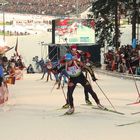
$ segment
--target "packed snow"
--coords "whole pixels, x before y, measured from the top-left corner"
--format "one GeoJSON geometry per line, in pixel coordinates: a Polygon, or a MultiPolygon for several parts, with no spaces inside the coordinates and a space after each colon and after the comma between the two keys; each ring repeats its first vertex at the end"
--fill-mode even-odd
{"type": "MultiPolygon", "coordinates": [[[[68,109],[60,109],[65,103],[65,99],[63,94],[62,89],[56,89],[57,85],[52,91],[55,81],[46,82],[46,78],[40,81],[41,74],[24,74],[23,80],[17,81],[15,85],[9,85],[10,97],[8,103],[1,107],[0,116],[0,128],[1,132],[0,136],[2,140],[64,140],[86,140],[84,139],[93,140],[104,140],[102,139],[115,140],[122,139],[126,140],[139,139],[139,133],[140,125],[139,123],[132,125],[120,127],[116,126],[120,124],[136,121],[139,120],[139,114],[135,115],[131,115],[131,113],[140,111],[139,104],[129,106],[125,104],[127,104],[136,101],[138,96],[136,88],[133,80],[127,80],[122,78],[118,78],[112,77],[95,72],[98,79],[97,83],[102,89],[111,102],[114,106],[116,110],[125,113],[125,115],[121,115],[109,112],[97,110],[92,109],[91,106],[86,106],[81,104],[85,104],[84,98],[83,87],[79,85],[75,88],[74,94],[75,114],[68,116],[61,116],[68,109]]],[[[111,109],[111,105],[95,83],[90,81],[94,90],[97,94],[102,104],[111,109]]],[[[66,95],[67,88],[65,84],[64,90],[66,95]]],[[[95,106],[94,100],[90,96],[90,99],[95,106]]],[[[138,88],[140,89],[140,83],[137,81],[138,88]]]]}

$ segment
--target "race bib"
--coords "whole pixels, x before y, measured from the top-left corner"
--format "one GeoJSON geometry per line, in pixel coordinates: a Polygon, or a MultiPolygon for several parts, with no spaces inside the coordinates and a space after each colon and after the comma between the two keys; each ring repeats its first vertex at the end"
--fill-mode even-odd
{"type": "Polygon", "coordinates": [[[75,77],[79,75],[81,73],[81,69],[76,66],[71,66],[73,67],[68,67],[68,68],[67,72],[69,76],[75,77]]]}

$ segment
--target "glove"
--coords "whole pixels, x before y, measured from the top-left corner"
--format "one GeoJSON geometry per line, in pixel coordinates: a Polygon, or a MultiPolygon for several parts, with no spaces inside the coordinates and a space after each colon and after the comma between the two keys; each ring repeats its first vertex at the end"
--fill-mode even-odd
{"type": "Polygon", "coordinates": [[[97,80],[97,78],[93,76],[92,75],[92,80],[95,81],[97,80]]]}

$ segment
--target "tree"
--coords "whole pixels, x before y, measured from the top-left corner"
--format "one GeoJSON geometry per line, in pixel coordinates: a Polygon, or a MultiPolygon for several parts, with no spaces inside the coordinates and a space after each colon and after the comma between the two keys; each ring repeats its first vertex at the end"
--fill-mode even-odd
{"type": "Polygon", "coordinates": [[[132,9],[131,3],[132,5],[133,1],[131,0],[96,0],[92,2],[92,8],[91,10],[93,14],[94,15],[89,15],[89,18],[94,18],[95,20],[95,25],[96,39],[97,43],[101,45],[101,47],[104,47],[105,44],[107,47],[112,46],[110,47],[115,47],[117,49],[119,47],[119,43],[120,43],[119,39],[121,35],[119,28],[119,23],[120,17],[119,17],[121,6],[124,5],[127,12],[128,9],[128,11],[132,9]]]}

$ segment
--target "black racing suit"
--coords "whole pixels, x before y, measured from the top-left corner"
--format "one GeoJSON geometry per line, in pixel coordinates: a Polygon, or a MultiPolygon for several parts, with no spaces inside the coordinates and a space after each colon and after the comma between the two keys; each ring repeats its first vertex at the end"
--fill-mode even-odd
{"type": "Polygon", "coordinates": [[[87,93],[87,96],[89,92],[93,98],[98,105],[100,103],[98,98],[96,94],[93,90],[90,84],[82,72],[79,76],[75,77],[71,77],[70,76],[69,83],[72,83],[72,86],[70,86],[68,85],[67,97],[67,101],[70,106],[70,107],[74,107],[73,100],[73,92],[77,84],[78,83],[79,83],[84,87],[85,91],[85,96],[87,93]]]}
{"type": "MultiPolygon", "coordinates": [[[[69,76],[68,88],[67,95],[67,104],[71,105],[70,106],[70,107],[74,107],[73,100],[73,92],[77,84],[78,83],[79,83],[84,87],[85,99],[88,100],[89,98],[88,93],[90,93],[93,98],[98,105],[100,103],[98,98],[96,94],[93,90],[90,84],[82,72],[81,71],[80,75],[79,75],[75,77],[73,77],[69,76]]],[[[84,68],[84,72],[85,70],[89,72],[94,82],[94,80],[96,80],[94,73],[89,67],[85,66],[84,68]]],[[[60,71],[66,67],[62,67],[58,70],[60,71]]]]}

